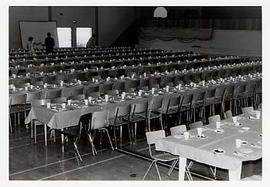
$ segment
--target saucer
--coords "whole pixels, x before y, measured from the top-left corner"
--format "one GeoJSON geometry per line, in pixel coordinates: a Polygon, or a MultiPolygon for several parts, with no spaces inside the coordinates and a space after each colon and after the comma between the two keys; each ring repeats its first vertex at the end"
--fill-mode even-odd
{"type": "Polygon", "coordinates": [[[207,136],[203,134],[200,136],[199,135],[196,137],[203,139],[205,139],[209,136],[207,136]]]}
{"type": "Polygon", "coordinates": [[[226,151],[220,148],[217,149],[215,149],[212,151],[216,154],[224,154],[225,152],[226,151]]]}
{"type": "Polygon", "coordinates": [[[219,133],[224,133],[224,130],[222,129],[217,129],[215,130],[214,131],[214,132],[219,133]]]}

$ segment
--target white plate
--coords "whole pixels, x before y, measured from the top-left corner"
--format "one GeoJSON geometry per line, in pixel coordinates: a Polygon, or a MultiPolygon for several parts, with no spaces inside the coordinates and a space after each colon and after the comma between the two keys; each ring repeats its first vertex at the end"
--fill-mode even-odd
{"type": "Polygon", "coordinates": [[[177,139],[181,139],[185,136],[181,135],[174,135],[173,137],[177,139]]]}
{"type": "Polygon", "coordinates": [[[248,131],[250,128],[248,127],[242,127],[241,129],[248,131]]]}
{"type": "Polygon", "coordinates": [[[246,154],[249,154],[253,152],[253,150],[248,148],[241,148],[239,151],[246,154]]]}

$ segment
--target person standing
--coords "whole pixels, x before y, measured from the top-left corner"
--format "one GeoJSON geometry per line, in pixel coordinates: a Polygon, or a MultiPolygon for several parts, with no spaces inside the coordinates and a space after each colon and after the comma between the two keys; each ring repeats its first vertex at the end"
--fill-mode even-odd
{"type": "Polygon", "coordinates": [[[34,42],[34,38],[30,36],[28,39],[27,46],[26,46],[28,51],[30,52],[28,53],[34,53],[35,51],[35,45],[39,45],[42,43],[40,42],[38,43],[34,42]]]}
{"type": "Polygon", "coordinates": [[[95,39],[96,35],[94,33],[92,36],[88,41],[86,45],[86,48],[91,48],[95,47],[96,43],[96,37],[95,39]]]}
{"type": "Polygon", "coordinates": [[[51,33],[49,32],[48,31],[47,36],[45,40],[45,43],[46,53],[52,53],[53,51],[54,45],[55,47],[55,42],[53,38],[51,37],[51,33]]]}

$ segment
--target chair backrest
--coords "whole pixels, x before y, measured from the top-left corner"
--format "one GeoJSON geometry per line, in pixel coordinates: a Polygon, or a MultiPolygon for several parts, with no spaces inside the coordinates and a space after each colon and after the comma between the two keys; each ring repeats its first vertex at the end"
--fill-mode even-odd
{"type": "Polygon", "coordinates": [[[49,83],[51,83],[56,80],[56,76],[44,76],[43,78],[43,82],[51,84],[49,83]]]}
{"type": "Polygon", "coordinates": [[[141,113],[147,113],[148,107],[148,103],[146,102],[142,103],[136,103],[132,104],[131,111],[132,115],[138,114],[141,113]]]}
{"type": "Polygon", "coordinates": [[[79,122],[84,130],[87,132],[90,132],[91,128],[92,113],[85,113],[87,114],[83,114],[80,118],[79,122]]]}
{"type": "Polygon", "coordinates": [[[37,86],[41,86],[44,85],[43,81],[37,81],[33,83],[33,84],[37,86]]]}
{"type": "Polygon", "coordinates": [[[91,128],[92,130],[102,128],[107,126],[108,125],[107,122],[107,111],[96,111],[98,112],[94,112],[92,115],[91,124],[91,128]]]}
{"type": "Polygon", "coordinates": [[[140,80],[128,80],[130,81],[126,81],[125,84],[125,89],[126,91],[131,88],[132,88],[136,89],[139,85],[140,84],[140,80]]]}
{"type": "Polygon", "coordinates": [[[72,90],[71,94],[72,96],[77,95],[83,94],[83,92],[84,88],[82,86],[81,88],[77,88],[73,90],[72,90]]]}
{"type": "Polygon", "coordinates": [[[213,115],[215,116],[211,116],[208,118],[209,124],[213,124],[214,123],[222,121],[221,120],[220,115],[213,115]]]}
{"type": "Polygon", "coordinates": [[[177,135],[182,134],[182,133],[187,131],[187,129],[185,125],[177,125],[179,126],[171,127],[170,129],[171,135],[177,135]]]}
{"type": "Polygon", "coordinates": [[[179,108],[181,103],[180,104],[181,98],[179,94],[178,96],[174,96],[170,97],[168,103],[166,112],[167,110],[167,112],[172,108],[176,108],[177,106],[179,110],[179,108]]]}
{"type": "Polygon", "coordinates": [[[159,84],[154,84],[153,83],[152,88],[160,88],[159,84]]]}
{"type": "Polygon", "coordinates": [[[140,87],[149,87],[149,81],[150,83],[149,79],[140,79],[140,87]]]}
{"type": "Polygon", "coordinates": [[[227,119],[231,119],[233,117],[232,112],[233,111],[229,110],[225,112],[225,118],[227,119]]]}
{"type": "Polygon", "coordinates": [[[119,81],[121,82],[118,81],[113,84],[113,88],[112,89],[114,90],[118,90],[123,91],[125,88],[125,82],[119,81]]]}
{"type": "Polygon", "coordinates": [[[183,96],[181,102],[181,106],[191,105],[192,103],[193,98],[193,94],[187,94],[183,96]]]}
{"type": "Polygon", "coordinates": [[[160,130],[156,131],[146,132],[147,144],[149,145],[154,144],[158,141],[157,140],[163,139],[161,138],[165,138],[165,131],[163,130],[160,130]]]}
{"type": "Polygon", "coordinates": [[[203,122],[202,121],[199,121],[189,124],[189,129],[194,129],[195,128],[202,127],[203,126],[203,122]]]}
{"type": "Polygon", "coordinates": [[[95,92],[99,92],[99,86],[89,86],[88,88],[87,86],[86,93],[87,97],[88,95],[89,94],[95,92]]]}
{"type": "Polygon", "coordinates": [[[52,89],[54,90],[48,90],[45,92],[45,96],[44,99],[52,99],[56,98],[61,97],[61,94],[62,90],[60,89],[61,90],[56,90],[52,89]]]}
{"type": "Polygon", "coordinates": [[[59,98],[51,99],[51,103],[62,103],[67,101],[67,98],[65,97],[57,97],[59,98]]]}
{"type": "Polygon", "coordinates": [[[31,102],[31,105],[34,106],[46,105],[46,103],[50,103],[51,101],[51,99],[40,99],[36,100],[32,100],[31,102]]]}
{"type": "Polygon", "coordinates": [[[231,97],[234,95],[235,90],[235,86],[234,85],[230,85],[226,87],[226,96],[231,97]]]}
{"type": "Polygon", "coordinates": [[[247,91],[250,93],[255,93],[256,89],[256,85],[257,87],[256,83],[249,83],[247,86],[247,91]]]}
{"type": "Polygon", "coordinates": [[[100,92],[89,92],[91,93],[86,93],[86,96],[89,97],[90,96],[96,98],[100,97],[100,92]]]}
{"type": "Polygon", "coordinates": [[[169,102],[169,107],[178,106],[180,105],[180,102],[181,98],[179,94],[178,96],[174,96],[170,97],[169,102]]]}
{"type": "Polygon", "coordinates": [[[11,95],[10,101],[10,105],[12,105],[25,104],[26,103],[26,99],[27,95],[25,94],[15,94],[11,95]]]}
{"type": "Polygon", "coordinates": [[[202,92],[198,92],[194,94],[194,101],[195,103],[199,101],[204,101],[205,99],[206,92],[204,91],[200,91],[202,92]]]}
{"type": "Polygon", "coordinates": [[[125,105],[117,106],[115,109],[115,118],[127,116],[130,114],[131,105],[127,104],[129,105],[125,105]]]}
{"type": "Polygon", "coordinates": [[[36,92],[28,92],[27,95],[26,102],[31,102],[32,100],[41,99],[42,93],[42,91],[38,91],[36,92]]]}
{"type": "Polygon", "coordinates": [[[206,96],[204,97],[208,98],[212,98],[215,97],[216,88],[212,88],[214,89],[208,89],[206,92],[206,96]]]}
{"type": "Polygon", "coordinates": [[[99,92],[102,93],[106,93],[109,91],[107,90],[112,90],[113,84],[111,83],[103,83],[105,84],[101,84],[99,88],[99,92]]]}
{"type": "Polygon", "coordinates": [[[247,85],[245,84],[240,84],[242,85],[238,85],[236,88],[236,94],[238,94],[245,93],[247,90],[247,85]]]}
{"type": "Polygon", "coordinates": [[[85,99],[85,95],[84,94],[80,94],[78,95],[72,95],[68,97],[68,99],[79,100],[84,100],[85,99]]]}
{"type": "Polygon", "coordinates": [[[149,103],[149,110],[152,111],[158,109],[160,109],[162,106],[163,98],[161,97],[153,97],[149,103]]]}
{"type": "Polygon", "coordinates": [[[119,94],[119,90],[110,90],[106,91],[108,93],[106,94],[113,95],[118,95],[119,94]]]}
{"type": "Polygon", "coordinates": [[[253,111],[255,109],[252,107],[245,107],[243,108],[242,109],[242,113],[245,114],[253,111]]]}

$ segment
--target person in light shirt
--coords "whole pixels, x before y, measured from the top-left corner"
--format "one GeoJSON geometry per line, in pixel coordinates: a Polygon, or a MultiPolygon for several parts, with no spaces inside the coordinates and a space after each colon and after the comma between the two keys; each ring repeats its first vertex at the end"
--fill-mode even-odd
{"type": "Polygon", "coordinates": [[[27,48],[27,49],[29,52],[30,53],[34,53],[35,51],[35,46],[40,45],[41,45],[41,42],[38,43],[34,42],[34,38],[30,36],[28,39],[27,48]]]}

